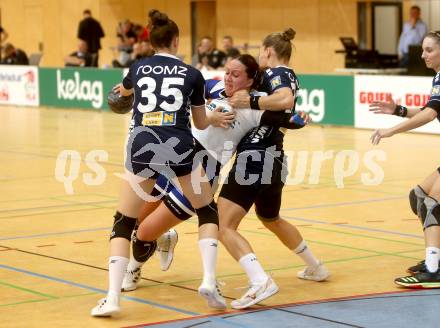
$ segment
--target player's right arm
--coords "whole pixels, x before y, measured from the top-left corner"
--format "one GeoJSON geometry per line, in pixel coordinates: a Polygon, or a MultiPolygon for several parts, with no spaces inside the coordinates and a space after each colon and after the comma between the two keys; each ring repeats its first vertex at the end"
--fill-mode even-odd
{"type": "Polygon", "coordinates": [[[390,102],[374,101],[369,106],[369,111],[370,111],[376,114],[382,114],[393,115],[410,118],[415,116],[417,114],[422,111],[422,108],[406,108],[402,106],[398,106],[392,99],[390,102]]]}

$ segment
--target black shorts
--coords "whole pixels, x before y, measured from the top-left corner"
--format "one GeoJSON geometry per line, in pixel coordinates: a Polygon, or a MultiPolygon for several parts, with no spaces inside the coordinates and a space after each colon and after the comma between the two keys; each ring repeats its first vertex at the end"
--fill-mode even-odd
{"type": "Polygon", "coordinates": [[[287,168],[283,169],[284,154],[275,157],[269,152],[248,150],[238,154],[225,182],[223,185],[219,196],[229,200],[240,206],[247,212],[255,202],[255,210],[260,219],[267,221],[275,220],[278,217],[281,205],[282,191],[288,173],[287,168]],[[251,159],[248,155],[253,157],[251,159]]]}
{"type": "Polygon", "coordinates": [[[144,127],[136,127],[130,134],[126,150],[127,157],[125,164],[126,169],[136,175],[146,178],[152,178],[156,179],[160,174],[170,178],[182,176],[192,173],[193,167],[193,163],[195,142],[190,130],[167,127],[148,126],[144,127]]]}

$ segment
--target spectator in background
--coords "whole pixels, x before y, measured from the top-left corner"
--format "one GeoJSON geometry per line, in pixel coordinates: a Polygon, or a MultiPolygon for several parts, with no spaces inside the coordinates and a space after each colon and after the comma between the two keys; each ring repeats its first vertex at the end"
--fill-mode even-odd
{"type": "Polygon", "coordinates": [[[136,61],[143,58],[148,57],[150,57],[154,55],[154,51],[149,41],[142,41],[134,44],[132,53],[130,55],[130,59],[123,65],[118,61],[113,59],[112,66],[116,68],[129,67],[136,61]]]}
{"type": "Polygon", "coordinates": [[[420,18],[421,14],[421,10],[419,6],[412,6],[410,9],[410,19],[404,24],[403,28],[402,33],[399,40],[398,53],[399,58],[401,67],[408,67],[408,54],[410,45],[421,45],[424,38],[428,31],[427,26],[420,18]]]}
{"type": "Polygon", "coordinates": [[[101,48],[100,39],[104,37],[105,35],[100,23],[92,17],[90,9],[85,9],[83,12],[84,19],[80,21],[78,29],[77,37],[82,40],[86,42],[88,51],[93,59],[92,66],[98,67],[98,61],[99,57],[98,53],[101,48]]]}
{"type": "Polygon", "coordinates": [[[137,39],[137,42],[148,41],[149,41],[149,32],[147,27],[137,24],[136,24],[133,29],[137,39]]]}
{"type": "Polygon", "coordinates": [[[72,53],[64,59],[65,65],[67,67],[71,66],[74,67],[88,67],[92,66],[92,56],[88,51],[87,44],[84,40],[79,40],[78,46],[78,50],[72,53]]]}
{"type": "Polygon", "coordinates": [[[233,39],[231,36],[224,36],[223,39],[223,49],[227,57],[236,58],[240,55],[240,51],[235,47],[234,48],[233,39]]]}
{"type": "Polygon", "coordinates": [[[208,63],[207,69],[217,69],[223,66],[226,59],[226,55],[224,52],[214,48],[213,41],[210,37],[203,37],[200,43],[199,50],[199,61],[196,67],[201,65],[201,60],[205,55],[207,58],[207,65],[208,63]]]}
{"type": "Polygon", "coordinates": [[[132,22],[128,19],[119,23],[117,29],[117,36],[119,39],[118,47],[119,55],[118,61],[124,68],[128,61],[133,50],[133,46],[137,41],[137,36],[134,30],[134,26],[132,22]]]}
{"type": "Polygon", "coordinates": [[[6,30],[1,26],[0,27],[0,43],[3,44],[7,39],[9,35],[8,34],[6,30]]]}
{"type": "Polygon", "coordinates": [[[26,54],[23,50],[16,48],[10,43],[5,44],[5,45],[3,49],[3,53],[2,57],[1,64],[6,65],[28,65],[29,63],[28,58],[26,54]]]}

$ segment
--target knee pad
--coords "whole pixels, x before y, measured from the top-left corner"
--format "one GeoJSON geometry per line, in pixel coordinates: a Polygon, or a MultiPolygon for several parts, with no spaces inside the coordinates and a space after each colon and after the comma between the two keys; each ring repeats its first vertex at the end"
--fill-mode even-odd
{"type": "Polygon", "coordinates": [[[195,215],[194,210],[191,205],[189,201],[175,188],[173,188],[164,199],[164,203],[167,208],[172,212],[174,216],[183,221],[184,221],[195,215]]]}
{"type": "Polygon", "coordinates": [[[427,195],[421,187],[417,185],[415,188],[410,191],[409,198],[410,205],[413,212],[420,218],[421,218],[421,208],[423,204],[424,200],[427,196],[427,195]]]}
{"type": "Polygon", "coordinates": [[[132,244],[133,256],[135,260],[142,263],[147,261],[154,253],[157,247],[157,242],[155,241],[144,241],[139,239],[135,237],[133,240],[132,244]]]}
{"type": "Polygon", "coordinates": [[[427,196],[424,201],[424,203],[422,207],[421,206],[422,221],[424,229],[428,228],[432,226],[440,226],[440,206],[438,202],[434,199],[430,197],[427,196]]]}
{"type": "Polygon", "coordinates": [[[214,224],[219,225],[218,212],[216,203],[213,200],[210,204],[204,207],[198,209],[194,209],[198,217],[199,223],[199,227],[205,224],[211,223],[214,224]]]}
{"type": "Polygon", "coordinates": [[[124,238],[128,240],[129,242],[131,239],[132,233],[135,228],[137,223],[137,219],[136,218],[132,218],[125,216],[119,212],[117,211],[115,215],[114,216],[114,222],[111,234],[110,236],[110,240],[114,238],[124,238]]]}

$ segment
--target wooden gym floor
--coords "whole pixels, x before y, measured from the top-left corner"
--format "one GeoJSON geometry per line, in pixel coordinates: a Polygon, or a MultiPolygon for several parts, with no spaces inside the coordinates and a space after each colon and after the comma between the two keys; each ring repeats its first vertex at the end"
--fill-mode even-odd
{"type": "MultiPolygon", "coordinates": [[[[247,312],[248,321],[230,321],[232,310],[217,316],[196,293],[201,277],[201,266],[197,245],[197,222],[193,219],[177,227],[179,238],[174,261],[168,272],[160,271],[157,258],[153,257],[144,268],[141,288],[126,294],[121,303],[122,313],[113,318],[92,318],[89,311],[104,294],[107,288],[108,237],[118,196],[119,174],[123,172],[123,146],[130,117],[92,111],[10,107],[0,107],[1,136],[0,144],[0,327],[126,327],[173,321],[165,327],[190,327],[188,320],[178,321],[172,320],[205,318],[203,327],[258,327],[264,325],[255,312],[247,312]],[[86,184],[88,172],[94,179],[97,175],[87,164],[86,155],[95,150],[108,155],[107,160],[98,162],[107,176],[95,185],[86,184]],[[64,150],[75,150],[80,157],[78,173],[69,165],[55,176],[57,156],[64,150]],[[61,181],[63,175],[75,177],[70,195],[61,181]]],[[[347,311],[332,319],[339,311],[328,307],[326,314],[300,315],[321,322],[314,327],[365,326],[377,327],[374,312],[383,313],[387,303],[379,303],[380,295],[412,294],[395,286],[392,279],[405,274],[406,268],[424,257],[423,235],[419,222],[410,210],[407,198],[410,189],[440,165],[440,156],[436,151],[439,137],[431,135],[407,134],[395,136],[374,147],[368,142],[371,131],[331,127],[311,126],[302,130],[289,132],[285,141],[285,150],[294,151],[293,163],[297,163],[298,150],[307,159],[304,183],[285,186],[281,215],[299,228],[314,253],[325,262],[332,274],[328,282],[318,283],[298,280],[295,273],[303,267],[301,260],[290,252],[260,224],[252,209],[239,229],[249,239],[265,269],[271,272],[281,291],[254,309],[282,309],[287,305],[299,310],[303,304],[335,304],[328,301],[358,299],[362,295],[373,297],[370,317],[363,323],[353,323],[357,316],[347,311]],[[384,173],[383,181],[377,185],[365,185],[361,175],[374,174],[364,163],[367,151],[381,150],[387,160],[375,162],[384,173]],[[334,168],[338,161],[348,168],[348,160],[341,162],[342,150],[360,160],[353,162],[353,175],[343,179],[344,188],[337,188],[334,168]],[[312,157],[322,151],[333,151],[332,158],[322,162],[318,181],[311,179],[312,157]]],[[[247,281],[243,272],[221,246],[218,263],[218,277],[226,284],[222,291],[229,301],[243,294],[247,281]]],[[[296,317],[282,323],[273,315],[270,327],[304,327],[296,317]]],[[[389,318],[398,320],[408,312],[404,309],[390,310],[389,318]]],[[[432,313],[424,311],[418,318],[429,325],[432,313]]],[[[429,290],[414,295],[439,295],[429,290]]],[[[409,304],[418,305],[421,299],[412,298],[409,304]]],[[[439,302],[436,296],[437,314],[439,302]]]]}

